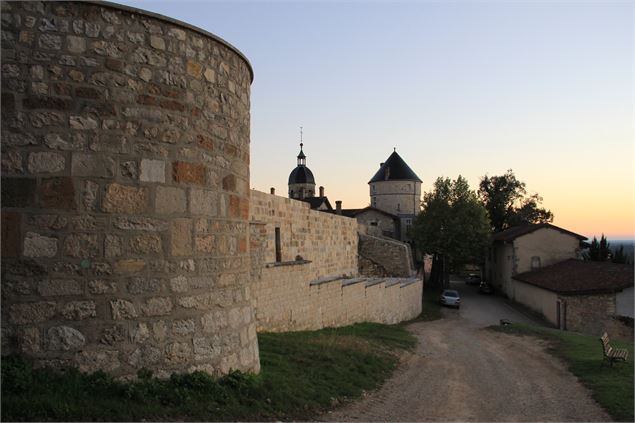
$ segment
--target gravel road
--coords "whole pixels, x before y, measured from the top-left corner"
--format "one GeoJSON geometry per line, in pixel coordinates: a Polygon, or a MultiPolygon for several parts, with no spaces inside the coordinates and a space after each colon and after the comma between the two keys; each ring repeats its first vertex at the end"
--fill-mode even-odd
{"type": "MultiPolygon", "coordinates": [[[[380,390],[368,394],[360,400],[346,405],[321,417],[327,421],[611,421],[610,416],[594,402],[589,393],[566,368],[564,364],[545,351],[546,344],[529,337],[517,337],[494,332],[483,328],[482,319],[475,321],[464,316],[462,311],[444,310],[445,318],[437,321],[412,323],[408,328],[420,339],[415,351],[403,355],[399,368],[380,390]]],[[[495,301],[488,297],[485,301],[495,301]]]]}

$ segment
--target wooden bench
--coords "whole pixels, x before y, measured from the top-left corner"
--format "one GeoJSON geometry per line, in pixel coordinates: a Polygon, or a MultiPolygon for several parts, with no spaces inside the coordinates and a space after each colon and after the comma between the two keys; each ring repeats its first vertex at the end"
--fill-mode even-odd
{"type": "Polygon", "coordinates": [[[609,340],[609,335],[605,332],[600,339],[603,349],[603,357],[602,366],[606,360],[609,362],[611,367],[615,361],[626,361],[628,357],[628,351],[625,349],[620,349],[614,348],[610,345],[609,340]]]}

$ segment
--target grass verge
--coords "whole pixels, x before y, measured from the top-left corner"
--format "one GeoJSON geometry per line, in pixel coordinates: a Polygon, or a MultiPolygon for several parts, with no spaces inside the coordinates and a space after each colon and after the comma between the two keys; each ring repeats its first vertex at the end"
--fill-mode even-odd
{"type": "Polygon", "coordinates": [[[162,380],[152,377],[149,371],[140,371],[139,380],[132,382],[117,381],[103,372],[84,374],[72,369],[62,372],[45,369],[34,370],[25,362],[15,357],[2,357],[2,421],[138,421],[142,419],[154,421],[176,420],[219,421],[311,420],[324,410],[345,399],[359,397],[363,391],[376,388],[388,377],[398,361],[397,351],[412,348],[417,340],[400,325],[362,324],[310,332],[272,333],[258,334],[262,371],[258,376],[235,372],[221,378],[214,378],[203,372],[178,375],[162,380]]]}
{"type": "Polygon", "coordinates": [[[617,421],[634,421],[634,385],[633,344],[611,340],[611,344],[615,347],[629,349],[629,360],[625,363],[617,363],[610,367],[601,365],[603,358],[602,348],[598,337],[588,336],[576,333],[520,324],[513,324],[506,326],[492,326],[490,329],[510,334],[535,336],[552,342],[549,352],[561,358],[567,363],[569,370],[581,380],[591,391],[595,400],[617,421]]]}

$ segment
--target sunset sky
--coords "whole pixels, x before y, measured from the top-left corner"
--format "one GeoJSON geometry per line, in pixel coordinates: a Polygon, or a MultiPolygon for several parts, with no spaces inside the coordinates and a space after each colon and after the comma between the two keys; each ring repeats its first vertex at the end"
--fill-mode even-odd
{"type": "Polygon", "coordinates": [[[274,186],[278,194],[286,196],[288,175],[295,166],[299,140],[299,126],[303,126],[307,164],[331,201],[342,200],[344,209],[369,205],[368,181],[395,148],[423,181],[423,190],[428,191],[437,177],[464,175],[475,190],[482,175],[500,175],[511,168],[531,193],[538,192],[555,215],[554,224],[590,237],[604,233],[612,239],[634,238],[635,210],[633,131],[633,1],[498,1],[250,2],[126,1],[122,3],[159,13],[208,30],[233,44],[248,57],[255,71],[251,100],[251,187],[265,192],[274,186]]]}

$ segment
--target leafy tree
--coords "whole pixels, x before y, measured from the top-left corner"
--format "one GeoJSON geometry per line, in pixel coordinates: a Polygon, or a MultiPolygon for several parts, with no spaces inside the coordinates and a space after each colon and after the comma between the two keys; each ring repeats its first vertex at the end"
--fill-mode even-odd
{"type": "Polygon", "coordinates": [[[421,212],[416,218],[412,230],[412,234],[416,244],[422,252],[433,255],[433,264],[431,278],[433,284],[448,284],[450,270],[455,270],[462,265],[470,263],[481,263],[485,247],[489,244],[490,224],[486,210],[480,202],[475,192],[471,190],[465,178],[459,176],[455,181],[445,178],[439,178],[435,181],[432,192],[425,193],[421,212]]]}
{"type": "Polygon", "coordinates": [[[510,168],[503,176],[482,176],[479,186],[478,195],[489,214],[493,231],[498,232],[512,226],[530,223],[548,223],[553,221],[553,215],[550,211],[540,207],[542,199],[538,194],[528,195],[525,183],[518,180],[510,168]]]}

